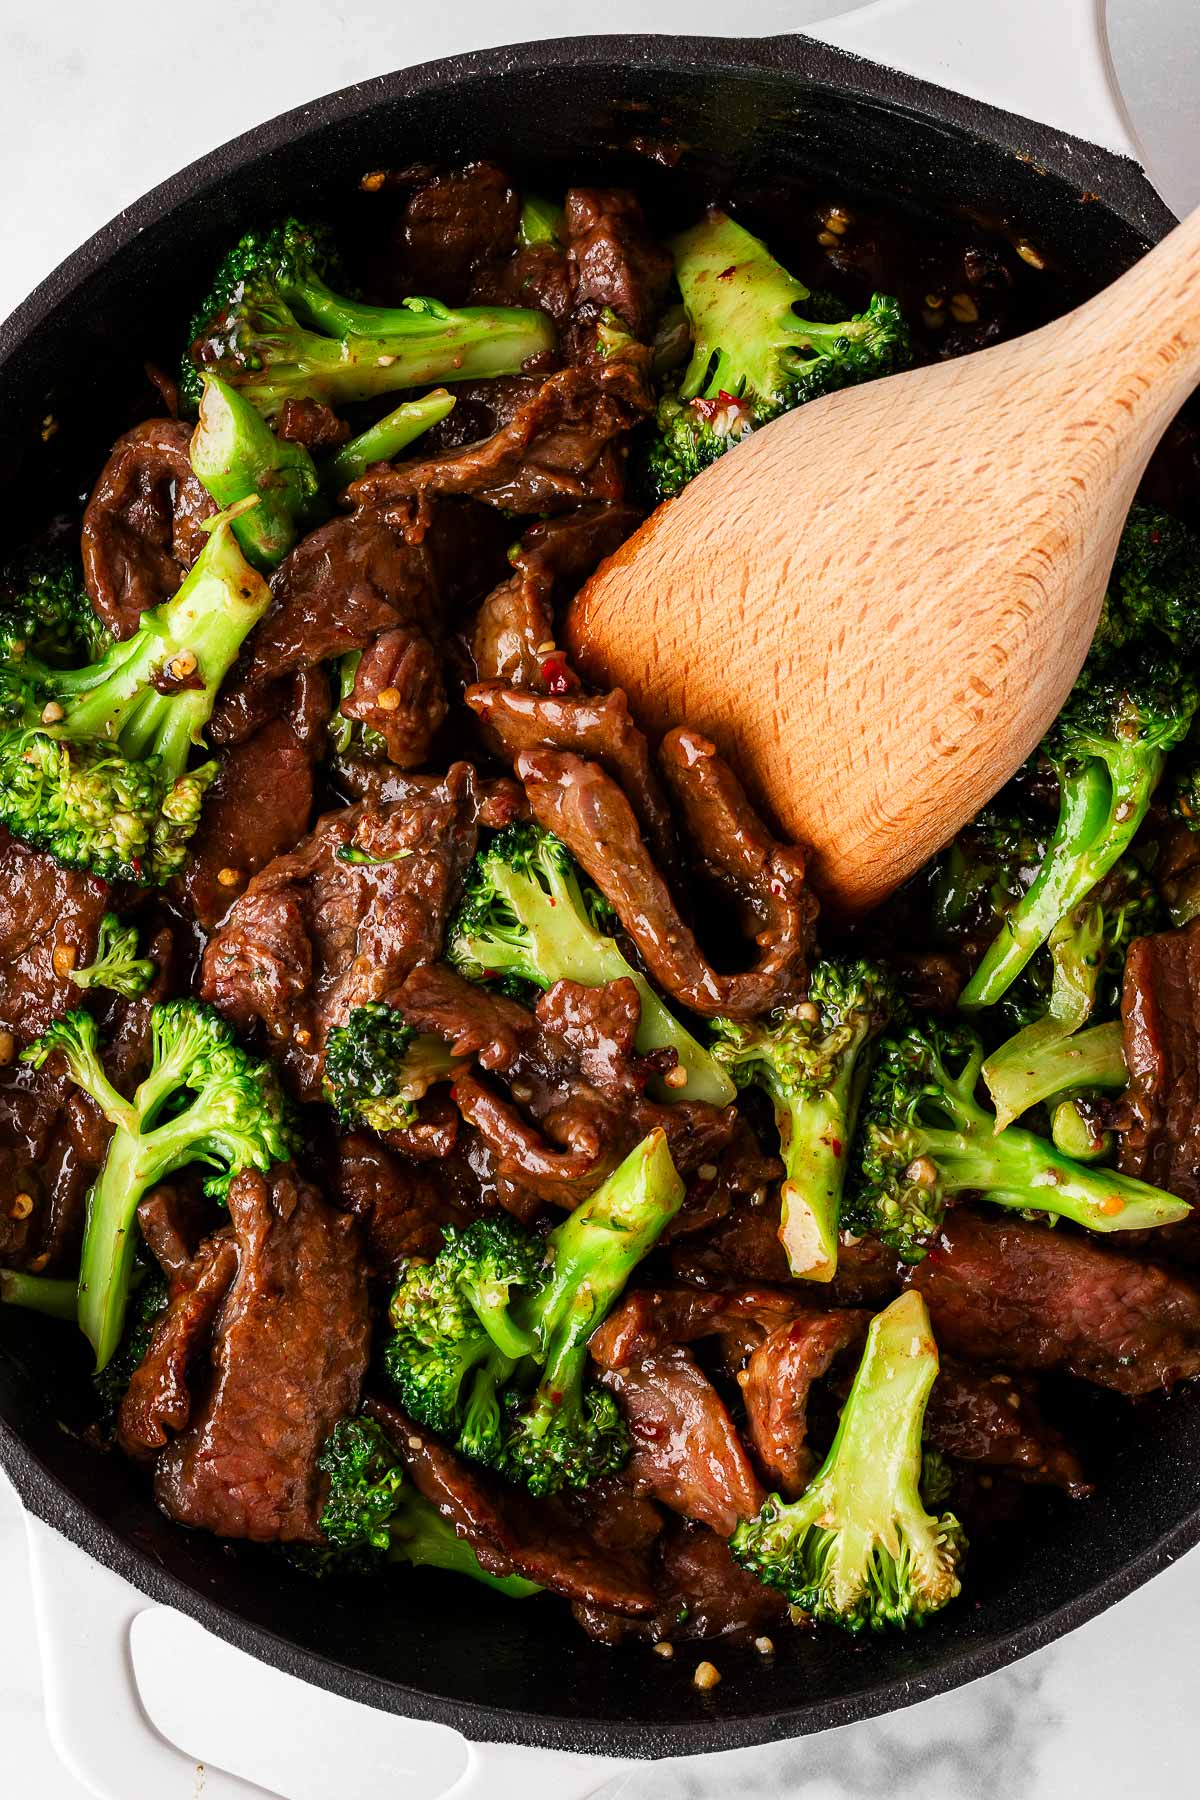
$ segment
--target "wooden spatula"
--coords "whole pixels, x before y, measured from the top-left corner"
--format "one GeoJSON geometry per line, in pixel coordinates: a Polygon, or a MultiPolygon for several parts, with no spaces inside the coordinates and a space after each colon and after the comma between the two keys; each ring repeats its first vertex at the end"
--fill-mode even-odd
{"type": "Polygon", "coordinates": [[[1108,290],[1059,321],[1012,342],[812,402],[760,429],[659,509],[581,591],[566,624],[569,651],[592,681],[625,686],[642,718],[657,731],[684,720],[710,734],[791,835],[814,848],[813,879],[826,897],[853,912],[878,901],[952,837],[1028,756],[1059,709],[1086,655],[1125,515],[1153,446],[1200,376],[1200,212],[1195,213],[1108,290]]]}

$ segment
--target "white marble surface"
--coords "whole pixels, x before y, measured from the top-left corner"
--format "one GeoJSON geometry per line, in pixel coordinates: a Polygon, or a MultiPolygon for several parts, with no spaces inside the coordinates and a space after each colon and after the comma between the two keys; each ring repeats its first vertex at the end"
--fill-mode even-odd
{"type": "MultiPolygon", "coordinates": [[[[0,171],[3,175],[0,317],[78,241],[144,190],[234,132],[321,92],[401,64],[486,44],[598,27],[577,0],[512,0],[501,10],[477,0],[435,9],[381,0],[263,0],[197,25],[193,12],[155,0],[4,0],[0,7],[0,171]]],[[[1060,1800],[1082,1793],[1099,1800],[1144,1794],[1181,1800],[1200,1795],[1200,1721],[1193,1703],[1200,1594],[1200,1551],[1097,1621],[1012,1669],[893,1717],[783,1746],[638,1770],[624,1791],[630,1800],[884,1800],[1060,1800]]],[[[56,1762],[45,1727],[22,1528],[15,1497],[0,1476],[0,1795],[5,1800],[81,1800],[85,1790],[56,1762]]],[[[796,28],[838,9],[832,0],[742,0],[734,19],[718,0],[607,0],[602,14],[607,30],[777,31],[796,28]]],[[[1163,170],[1163,186],[1171,195],[1196,192],[1194,132],[1180,135],[1174,152],[1186,160],[1163,170]]],[[[1164,59],[1173,116],[1195,118],[1179,93],[1186,60],[1164,59]]],[[[360,1800],[355,1794],[332,1790],[319,1800],[360,1800]]],[[[1170,11],[1172,0],[1152,0],[1155,15],[1170,11]]],[[[1175,0],[1180,18],[1195,0],[1175,0]]]]}

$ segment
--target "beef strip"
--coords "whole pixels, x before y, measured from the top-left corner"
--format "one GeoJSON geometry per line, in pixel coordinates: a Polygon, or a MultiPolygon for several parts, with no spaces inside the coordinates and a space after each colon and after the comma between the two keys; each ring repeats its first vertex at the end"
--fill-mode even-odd
{"type": "Polygon", "coordinates": [[[749,1440],[765,1482],[786,1499],[797,1499],[814,1473],[815,1459],[806,1441],[808,1397],[813,1384],[827,1374],[838,1357],[862,1344],[871,1317],[867,1312],[836,1310],[825,1312],[804,1312],[776,1329],[752,1354],[741,1379],[749,1440]]]}
{"type": "MultiPolygon", "coordinates": [[[[1179,1196],[1194,1207],[1200,1204],[1200,922],[1199,918],[1184,928],[1134,940],[1126,958],[1122,1001],[1123,1045],[1130,1083],[1120,1103],[1129,1125],[1118,1137],[1120,1170],[1179,1196]]],[[[1200,1253],[1200,1215],[1194,1215],[1153,1235],[1155,1246],[1165,1256],[1182,1254],[1192,1260],[1200,1253]]]]}
{"type": "Polygon", "coordinates": [[[689,1287],[637,1289],[625,1295],[589,1340],[590,1355],[602,1369],[618,1369],[634,1365],[664,1349],[715,1336],[734,1335],[752,1349],[803,1310],[803,1298],[786,1289],[763,1286],[730,1291],[689,1287]]]}
{"type": "Polygon", "coordinates": [[[624,1615],[652,1612],[655,1602],[641,1545],[608,1547],[592,1529],[583,1529],[572,1519],[570,1506],[555,1499],[536,1502],[487,1472],[462,1462],[452,1451],[388,1404],[372,1397],[367,1408],[388,1433],[401,1456],[414,1486],[469,1543],[484,1568],[494,1575],[520,1574],[557,1594],[624,1615]]]}
{"type": "Polygon", "coordinates": [[[351,485],[347,495],[356,505],[380,509],[389,520],[398,504],[404,517],[414,496],[468,495],[517,515],[552,512],[587,501],[620,501],[624,493],[624,472],[615,451],[621,436],[654,411],[654,395],[649,379],[649,354],[638,347],[595,363],[563,369],[542,382],[507,424],[487,439],[438,458],[376,466],[351,485]]]}
{"type": "Polygon", "coordinates": [[[520,199],[503,171],[482,160],[445,174],[422,166],[398,172],[377,172],[365,178],[364,189],[371,194],[371,236],[376,249],[371,293],[383,304],[398,304],[409,295],[431,293],[450,306],[463,304],[471,295],[472,283],[482,272],[503,263],[515,247],[520,211],[520,199]]]}
{"type": "Polygon", "coordinates": [[[924,1441],[953,1459],[991,1469],[1008,1471],[1025,1481],[1058,1486],[1077,1499],[1091,1492],[1078,1457],[1041,1413],[1034,1384],[1028,1378],[1016,1377],[1004,1371],[977,1367],[942,1353],[939,1374],[932,1389],[924,1420],[924,1441]]]}
{"type": "Polygon", "coordinates": [[[675,732],[664,743],[665,771],[694,834],[702,833],[704,867],[736,892],[760,953],[756,966],[744,973],[726,975],[712,968],[678,911],[644,844],[632,807],[619,787],[598,764],[562,751],[534,750],[521,752],[515,763],[537,822],[560,837],[612,905],[654,978],[676,1001],[701,1014],[749,1018],[788,1002],[802,991],[815,905],[804,883],[804,863],[800,850],[775,843],[754,815],[734,777],[707,741],[689,732],[675,732]]]}
{"type": "Polygon", "coordinates": [[[238,1249],[232,1235],[219,1234],[204,1241],[184,1268],[172,1271],[168,1304],[156,1322],[146,1354],[132,1376],[121,1403],[117,1424],[117,1441],[126,1454],[136,1459],[158,1453],[171,1437],[186,1429],[192,1410],[191,1375],[210,1339],[214,1322],[238,1268],[238,1249]]]}
{"type": "Polygon", "coordinates": [[[544,695],[495,683],[479,683],[467,688],[463,697],[511,763],[524,751],[542,748],[572,752],[593,760],[623,788],[643,836],[660,866],[673,867],[678,854],[666,800],[651,764],[647,741],[631,716],[625,694],[620,688],[602,696],[544,695]]]}
{"type": "Polygon", "coordinates": [[[162,1450],[155,1473],[156,1500],[173,1519],[226,1536],[266,1542],[320,1540],[321,1483],[315,1460],[336,1421],[356,1408],[371,1343],[365,1269],[353,1219],[330,1208],[314,1188],[282,1164],[266,1177],[244,1170],[232,1182],[227,1200],[237,1249],[237,1270],[217,1317],[211,1363],[185,1429],[162,1450]]]}
{"type": "Polygon", "coordinates": [[[86,1194],[106,1154],[110,1128],[93,1104],[53,1066],[39,1072],[12,1064],[0,1070],[0,1265],[56,1274],[72,1272],[77,1266],[86,1194]]]}
{"type": "Polygon", "coordinates": [[[370,727],[384,739],[388,760],[404,771],[428,762],[434,738],[446,715],[447,707],[440,654],[424,631],[407,624],[379,634],[364,651],[356,671],[352,692],[341,701],[340,712],[370,727]]]}
{"type": "Polygon", "coordinates": [[[94,959],[100,922],[111,901],[108,884],[78,871],[64,869],[51,856],[25,847],[0,827],[0,1029],[10,1032],[20,1049],[81,1000],[81,990],[70,978],[70,969],[89,965],[94,959]]]}
{"type": "Polygon", "coordinates": [[[599,1380],[617,1396],[634,1444],[623,1474],[636,1493],[646,1495],[689,1518],[699,1520],[724,1537],[730,1536],[740,1520],[756,1515],[765,1497],[722,1400],[686,1349],[678,1348],[654,1353],[637,1364],[603,1371],[599,1380]]]}
{"type": "Polygon", "coordinates": [[[443,965],[417,968],[404,984],[399,1003],[411,1025],[444,1037],[457,1053],[505,1077],[507,1095],[469,1070],[456,1075],[453,1092],[462,1117],[480,1134],[495,1159],[494,1174],[500,1202],[523,1216],[530,1196],[571,1208],[594,1189],[640,1139],[655,1127],[665,1130],[677,1166],[685,1173],[721,1149],[736,1129],[736,1112],[691,1101],[664,1106],[645,1099],[645,1084],[659,1064],[656,1057],[637,1057],[634,1046],[640,1009],[636,989],[628,979],[593,988],[561,981],[540,997],[535,1013],[465,981],[443,965]]]}
{"type": "Polygon", "coordinates": [[[573,289],[573,307],[568,342],[575,357],[594,353],[596,327],[604,310],[611,310],[637,339],[649,338],[672,274],[671,255],[648,234],[640,202],[629,190],[572,188],[565,198],[565,223],[568,265],[573,289]]]}
{"type": "Polygon", "coordinates": [[[571,1607],[575,1618],[590,1637],[613,1646],[629,1639],[679,1642],[720,1637],[749,1638],[789,1624],[786,1598],[735,1564],[723,1538],[702,1525],[670,1519],[655,1548],[652,1575],[656,1597],[656,1608],[650,1617],[631,1617],[578,1601],[571,1607]]]}
{"type": "Polygon", "coordinates": [[[312,746],[314,755],[322,753],[332,705],[332,692],[328,673],[322,665],[264,682],[251,681],[246,658],[241,659],[222,687],[205,735],[213,745],[224,748],[243,742],[274,720],[285,716],[302,743],[312,746]]]}
{"type": "Polygon", "coordinates": [[[274,427],[276,436],[282,440],[298,443],[318,454],[335,450],[348,441],[352,433],[350,425],[339,418],[329,406],[313,398],[290,398],[284,401],[274,427]]]}
{"type": "Polygon", "coordinates": [[[329,1027],[345,1023],[351,1008],[372,1001],[395,1003],[404,978],[417,964],[432,960],[441,951],[445,920],[475,849],[477,832],[472,770],[457,763],[442,780],[408,800],[379,808],[369,801],[326,815],[305,842],[258,873],[228,913],[205,953],[199,990],[243,1031],[260,1019],[301,1097],[319,1098],[321,1061],[329,1027]],[[337,851],[350,844],[379,861],[359,865],[340,859],[337,851]]]}
{"type": "Polygon", "coordinates": [[[95,611],[117,638],[128,638],[136,629],[141,612],[173,596],[207,539],[200,525],[218,510],[193,473],[189,458],[192,425],[172,418],[147,420],[122,436],[115,445],[88,502],[82,525],[82,550],[85,585],[95,611]]]}
{"type": "Polygon", "coordinates": [[[228,749],[221,758],[218,776],[207,794],[198,830],[192,840],[191,854],[180,879],[181,892],[201,927],[210,933],[250,880],[274,859],[292,849],[308,830],[314,797],[314,744],[304,744],[287,718],[279,718],[267,723],[250,738],[228,749]]]}
{"type": "Polygon", "coordinates": [[[380,633],[399,626],[428,631],[436,628],[438,608],[433,550],[409,507],[398,509],[395,529],[376,511],[365,509],[335,518],[303,538],[284,560],[272,579],[272,604],[249,639],[246,676],[251,683],[260,684],[297,669],[308,668],[370,643],[380,633]]]}
{"type": "Polygon", "coordinates": [[[1200,1373],[1200,1290],[1166,1268],[1100,1247],[1071,1232],[1007,1219],[989,1220],[956,1208],[924,1260],[912,1271],[911,1282],[927,1301],[939,1345],[972,1361],[1000,1363],[1016,1369],[1059,1369],[1130,1397],[1168,1388],[1200,1373]]]}
{"type": "MultiPolygon", "coordinates": [[[[779,1207],[775,1195],[759,1200],[753,1196],[738,1201],[704,1238],[682,1240],[672,1246],[671,1265],[677,1278],[709,1287],[723,1287],[746,1282],[787,1283],[790,1279],[786,1256],[778,1239],[779,1207]]],[[[898,1258],[876,1239],[866,1238],[853,1242],[841,1241],[837,1271],[833,1281],[822,1286],[819,1299],[830,1306],[882,1306],[901,1289],[898,1258]]],[[[810,1306],[818,1296],[813,1292],[807,1296],[810,1306]]]]}
{"type": "Polygon", "coordinates": [[[381,1276],[392,1278],[409,1258],[432,1259],[442,1247],[444,1224],[467,1224],[472,1209],[465,1207],[457,1192],[441,1173],[415,1166],[365,1133],[353,1133],[339,1140],[331,1197],[358,1218],[372,1269],[381,1276]]]}
{"type": "Polygon", "coordinates": [[[565,249],[556,244],[539,243],[517,248],[505,262],[478,272],[472,284],[471,303],[485,305],[512,305],[537,308],[548,314],[560,327],[568,322],[573,300],[573,283],[565,249]]]}
{"type": "Polygon", "coordinates": [[[489,594],[480,607],[472,630],[471,651],[478,680],[531,690],[561,692],[575,684],[561,652],[552,648],[555,636],[552,607],[561,594],[571,591],[628,537],[639,521],[640,513],[628,505],[595,503],[531,526],[523,536],[513,562],[515,572],[489,594]]]}

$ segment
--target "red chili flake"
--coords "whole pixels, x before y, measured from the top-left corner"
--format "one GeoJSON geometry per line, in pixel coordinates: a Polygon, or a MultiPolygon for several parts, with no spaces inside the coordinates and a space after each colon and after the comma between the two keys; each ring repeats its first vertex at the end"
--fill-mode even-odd
{"type": "Polygon", "coordinates": [[[449,1094],[452,1102],[457,1103],[457,1088],[455,1084],[452,1084],[449,1090],[449,1094]]]}
{"type": "Polygon", "coordinates": [[[835,1158],[840,1158],[843,1153],[843,1145],[841,1140],[837,1138],[830,1138],[829,1143],[830,1147],[835,1158]]]}
{"type": "Polygon", "coordinates": [[[737,269],[737,265],[731,265],[720,273],[717,278],[721,280],[727,279],[736,274],[737,269]]]}
{"type": "Polygon", "coordinates": [[[131,867],[136,877],[140,878],[143,866],[142,859],[137,856],[131,860],[131,867]]]}
{"type": "Polygon", "coordinates": [[[562,1391],[552,1391],[550,1398],[553,1405],[557,1407],[561,1405],[564,1397],[562,1391]]]}
{"type": "Polygon", "coordinates": [[[573,677],[560,656],[548,658],[541,666],[541,675],[550,694],[562,694],[570,691],[573,685],[573,677]]]}

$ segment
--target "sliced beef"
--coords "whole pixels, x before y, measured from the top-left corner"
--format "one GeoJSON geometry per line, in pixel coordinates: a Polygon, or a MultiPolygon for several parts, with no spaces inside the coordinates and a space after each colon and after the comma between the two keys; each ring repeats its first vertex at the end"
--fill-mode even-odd
{"type": "Polygon", "coordinates": [[[615,449],[622,436],[654,410],[654,395],[649,379],[648,352],[640,351],[562,370],[546,378],[506,425],[486,440],[435,459],[372,468],[348,489],[349,498],[358,506],[381,509],[389,519],[398,504],[404,517],[413,496],[467,495],[515,514],[549,513],[587,501],[620,501],[624,493],[624,475],[615,449]]]}
{"type": "MultiPolygon", "coordinates": [[[[1198,918],[1185,928],[1134,940],[1126,959],[1122,1000],[1123,1044],[1130,1082],[1121,1103],[1129,1127],[1119,1134],[1119,1165],[1122,1171],[1174,1194],[1200,1208],[1200,922],[1198,918]]],[[[1200,1252],[1200,1212],[1153,1235],[1164,1256],[1183,1255],[1192,1261],[1200,1252]]]]}
{"type": "Polygon", "coordinates": [[[788,1499],[799,1498],[814,1473],[815,1460],[807,1442],[807,1407],[812,1384],[828,1374],[836,1359],[851,1350],[861,1348],[871,1316],[861,1311],[838,1310],[826,1312],[807,1312],[778,1327],[751,1356],[741,1379],[748,1434],[758,1465],[768,1486],[788,1499]]]}
{"type": "Polygon", "coordinates": [[[928,1444],[958,1461],[1012,1473],[1024,1481],[1058,1486],[1074,1497],[1083,1497],[1091,1491],[1078,1458],[1055,1428],[1042,1415],[1033,1381],[1001,1371],[979,1368],[942,1353],[939,1373],[930,1396],[924,1420],[924,1438],[928,1444]]]}
{"type": "Polygon", "coordinates": [[[646,1495],[686,1517],[703,1522],[723,1537],[729,1538],[739,1521],[756,1514],[765,1497],[723,1401],[685,1348],[655,1353],[635,1365],[603,1371],[599,1379],[618,1397],[634,1445],[623,1474],[636,1493],[646,1495]]]}
{"type": "Polygon", "coordinates": [[[535,749],[569,751],[593,760],[623,788],[642,834],[659,864],[670,868],[678,857],[673,828],[662,789],[651,765],[648,743],[632,718],[624,692],[620,688],[602,696],[541,694],[497,683],[481,683],[467,688],[464,698],[508,760],[514,764],[522,752],[535,749]]]}
{"type": "Polygon", "coordinates": [[[572,1608],[575,1618],[589,1636],[612,1646],[631,1639],[680,1642],[720,1637],[749,1638],[789,1624],[786,1598],[734,1563],[724,1539],[703,1525],[670,1519],[654,1551],[653,1578],[657,1604],[650,1617],[630,1617],[578,1601],[572,1608]]]}
{"type": "Polygon", "coordinates": [[[230,1185],[228,1204],[237,1250],[237,1270],[216,1320],[214,1345],[185,1429],[162,1450],[155,1473],[155,1498],[172,1519],[222,1535],[265,1542],[319,1540],[320,1482],[316,1459],[337,1419],[356,1409],[369,1353],[370,1332],[365,1268],[353,1218],[333,1211],[310,1184],[281,1164],[266,1177],[244,1170],[230,1185]]]}
{"type": "Polygon", "coordinates": [[[206,949],[200,991],[243,1031],[260,1019],[300,1095],[311,1100],[319,1097],[321,1059],[329,1027],[345,1023],[351,1008],[372,1001],[394,1003],[407,973],[440,954],[445,922],[475,849],[477,833],[472,771],[461,763],[409,800],[379,807],[368,801],[325,816],[302,845],[255,875],[206,949]],[[349,846],[372,862],[345,861],[338,852],[349,846]]]}
{"type": "Polygon", "coordinates": [[[125,434],[116,443],[89,500],[83,519],[82,546],[85,585],[96,613],[117,638],[126,638],[135,631],[142,612],[174,595],[207,539],[200,525],[218,510],[191,470],[189,455],[192,426],[171,417],[146,421],[125,434]]]}
{"type": "Polygon", "coordinates": [[[106,1154],[110,1128],[93,1104],[53,1066],[37,1072],[11,1063],[0,1071],[0,1265],[55,1273],[73,1273],[77,1266],[87,1192],[106,1154]]]}
{"type": "Polygon", "coordinates": [[[81,872],[64,869],[50,856],[27,848],[0,828],[0,1028],[11,1033],[20,1049],[80,1001],[81,990],[70,978],[70,969],[89,965],[94,959],[100,922],[110,903],[107,884],[81,872]]]}
{"type": "Polygon", "coordinates": [[[679,1003],[702,1014],[749,1018],[786,1003],[801,993],[816,907],[804,883],[804,861],[800,850],[775,843],[749,807],[735,778],[707,741],[689,732],[674,732],[664,743],[664,768],[702,853],[704,868],[736,895],[759,952],[757,964],[744,974],[721,974],[707,961],[651,859],[628,798],[598,764],[565,751],[522,751],[516,765],[537,822],[560,837],[615,909],[655,980],[679,1003]]]}
{"type": "Polygon", "coordinates": [[[520,214],[520,199],[505,174],[491,163],[475,162],[450,173],[437,173],[425,166],[397,172],[380,172],[367,177],[364,186],[371,195],[372,240],[376,247],[372,291],[382,304],[397,304],[413,294],[433,294],[449,305],[460,305],[470,297],[473,281],[484,271],[501,264],[514,250],[520,214]]]}
{"type": "Polygon", "coordinates": [[[513,561],[515,572],[489,594],[479,609],[472,631],[471,649],[478,680],[542,692],[564,692],[577,685],[566,664],[564,654],[554,648],[553,604],[576,587],[631,534],[642,515],[634,508],[621,504],[595,503],[532,525],[525,533],[513,561]]]}
{"type": "Polygon", "coordinates": [[[331,1197],[358,1218],[371,1267],[378,1275],[392,1277],[409,1258],[433,1259],[443,1245],[443,1225],[468,1223],[469,1214],[453,1186],[440,1172],[416,1166],[365,1133],[353,1133],[339,1140],[331,1197]]]}
{"type": "Polygon", "coordinates": [[[320,666],[261,682],[251,681],[244,657],[223,685],[205,735],[212,744],[223,749],[243,742],[279,717],[286,718],[299,740],[317,757],[323,754],[328,723],[333,708],[331,684],[327,670],[320,666]]]}
{"type": "Polygon", "coordinates": [[[540,243],[517,248],[504,262],[479,272],[472,283],[471,304],[535,307],[546,313],[561,327],[569,320],[573,299],[573,283],[565,249],[555,244],[540,243]]]}
{"type": "Polygon", "coordinates": [[[385,740],[387,759],[402,770],[414,769],[429,760],[433,742],[448,710],[440,654],[424,631],[410,624],[383,632],[366,647],[356,670],[352,692],[340,702],[340,712],[372,729],[385,740]]]}
{"type": "Polygon", "coordinates": [[[627,1293],[589,1340],[590,1355],[602,1369],[619,1369],[633,1365],[664,1349],[716,1336],[733,1335],[752,1348],[786,1324],[803,1308],[803,1297],[782,1287],[751,1287],[732,1291],[686,1287],[663,1288],[651,1287],[627,1293]]]}
{"type": "MultiPolygon", "coordinates": [[[[710,1287],[724,1287],[746,1282],[786,1284],[790,1279],[786,1256],[778,1239],[779,1207],[776,1196],[742,1199],[703,1237],[683,1239],[672,1247],[671,1264],[677,1278],[710,1287]]],[[[841,1241],[835,1279],[822,1287],[819,1299],[830,1306],[882,1306],[900,1290],[900,1269],[896,1256],[876,1239],[866,1238],[853,1242],[841,1241]]],[[[817,1297],[815,1291],[806,1295],[810,1306],[817,1297]]]]}
{"type": "Polygon", "coordinates": [[[329,406],[313,398],[290,398],[284,401],[274,427],[277,437],[283,440],[298,443],[317,454],[334,451],[352,436],[351,425],[339,418],[329,406]]]}
{"type": "Polygon", "coordinates": [[[645,1098],[646,1081],[659,1065],[654,1057],[637,1057],[634,1046],[640,1010],[636,989],[627,979],[594,988],[561,981],[540,997],[535,1013],[469,983],[441,965],[416,969],[404,985],[398,1002],[412,1025],[444,1037],[458,1054],[472,1059],[484,1071],[502,1074],[506,1090],[471,1070],[457,1073],[453,1091],[458,1110],[491,1152],[496,1190],[500,1202],[524,1217],[531,1197],[571,1208],[593,1190],[649,1130],[664,1129],[678,1168],[685,1173],[720,1150],[736,1129],[736,1112],[696,1102],[663,1106],[645,1098]]]}
{"type": "Polygon", "coordinates": [[[159,1452],[173,1436],[186,1429],[192,1410],[191,1375],[208,1349],[214,1322],[238,1268],[238,1250],[232,1235],[219,1234],[206,1240],[184,1267],[172,1273],[167,1307],[157,1320],[145,1356],[133,1374],[121,1404],[117,1425],[117,1441],[126,1454],[136,1459],[159,1452]]]}
{"type": "Polygon", "coordinates": [[[221,758],[218,776],[207,794],[201,818],[181,880],[182,893],[203,930],[210,932],[255,875],[274,859],[292,849],[308,831],[314,798],[314,746],[303,744],[288,719],[278,717],[243,742],[233,746],[221,758]]]}
{"type": "Polygon", "coordinates": [[[414,1486],[469,1543],[485,1570],[499,1576],[516,1572],[562,1596],[623,1615],[649,1613],[655,1605],[645,1550],[640,1544],[607,1547],[598,1533],[575,1522],[570,1504],[555,1499],[537,1502],[482,1470],[463,1462],[448,1448],[385,1402],[372,1398],[367,1409],[387,1431],[403,1459],[414,1486]]]}
{"type": "Polygon", "coordinates": [[[574,188],[567,193],[565,208],[568,264],[573,287],[573,308],[569,342],[576,357],[594,353],[595,329],[604,311],[610,309],[636,338],[649,339],[672,273],[671,255],[648,234],[640,202],[629,190],[574,188]]]}
{"type": "Polygon", "coordinates": [[[404,527],[412,528],[412,508],[398,508],[395,529],[376,511],[362,510],[336,518],[304,537],[285,559],[272,579],[273,602],[248,642],[247,680],[259,684],[367,646],[378,634],[401,625],[427,631],[433,629],[438,612],[433,554],[423,532],[415,542],[405,538],[404,527]]]}
{"type": "Polygon", "coordinates": [[[999,1363],[1015,1369],[1059,1369],[1125,1395],[1146,1394],[1200,1374],[1200,1289],[1161,1266],[1102,1248],[1071,1232],[1002,1218],[990,1220],[958,1208],[910,1279],[927,1301],[939,1346],[972,1361],[999,1363]]]}

